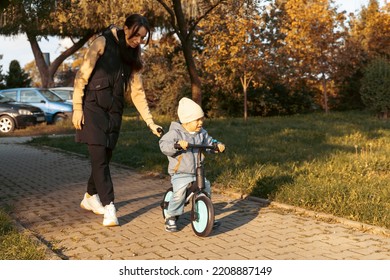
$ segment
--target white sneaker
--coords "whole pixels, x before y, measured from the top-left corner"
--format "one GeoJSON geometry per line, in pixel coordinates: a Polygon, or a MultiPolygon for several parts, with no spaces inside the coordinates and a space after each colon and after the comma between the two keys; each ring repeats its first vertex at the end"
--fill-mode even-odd
{"type": "Polygon", "coordinates": [[[91,196],[87,193],[85,193],[84,197],[80,204],[80,207],[86,210],[93,211],[95,214],[102,215],[105,213],[104,207],[103,206],[98,195],[98,194],[91,196]]]}
{"type": "Polygon", "coordinates": [[[103,226],[109,227],[114,226],[118,226],[119,224],[119,222],[116,216],[116,209],[113,202],[109,203],[111,204],[105,206],[104,209],[104,215],[103,226]]]}

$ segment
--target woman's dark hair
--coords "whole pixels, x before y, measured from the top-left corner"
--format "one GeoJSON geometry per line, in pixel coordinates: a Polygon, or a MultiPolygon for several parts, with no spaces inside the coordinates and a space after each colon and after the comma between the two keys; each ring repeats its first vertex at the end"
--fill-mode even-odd
{"type": "Polygon", "coordinates": [[[134,30],[130,37],[132,37],[137,34],[137,33],[141,27],[144,27],[147,31],[147,39],[145,44],[146,46],[149,42],[150,37],[150,26],[148,20],[143,16],[139,14],[132,14],[126,18],[125,25],[130,29],[134,27],[134,30]]]}
{"type": "MultiPolygon", "coordinates": [[[[132,66],[132,71],[137,71],[141,70],[143,66],[141,58],[141,47],[140,45],[133,49],[126,46],[126,41],[124,31],[120,29],[120,33],[118,30],[118,36],[121,54],[123,60],[128,64],[132,66]]],[[[133,32],[130,37],[130,38],[136,35],[141,27],[144,27],[147,31],[147,37],[146,41],[145,46],[149,43],[150,37],[150,26],[148,20],[143,16],[139,14],[132,14],[126,18],[125,25],[131,30],[133,27],[133,32]]]]}

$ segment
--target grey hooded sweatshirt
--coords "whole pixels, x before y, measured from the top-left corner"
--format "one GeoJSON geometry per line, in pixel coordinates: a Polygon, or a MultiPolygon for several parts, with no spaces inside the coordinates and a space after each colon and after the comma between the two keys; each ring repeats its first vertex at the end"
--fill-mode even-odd
{"type": "Polygon", "coordinates": [[[167,156],[169,163],[168,168],[168,172],[171,176],[177,174],[188,174],[195,175],[196,171],[196,160],[198,149],[193,148],[185,150],[178,150],[174,148],[174,144],[180,140],[184,140],[191,144],[195,144],[212,145],[214,139],[208,134],[206,130],[202,128],[199,132],[192,134],[185,130],[182,125],[178,122],[172,122],[170,126],[169,131],[164,135],[163,135],[159,141],[160,151],[167,156]]]}

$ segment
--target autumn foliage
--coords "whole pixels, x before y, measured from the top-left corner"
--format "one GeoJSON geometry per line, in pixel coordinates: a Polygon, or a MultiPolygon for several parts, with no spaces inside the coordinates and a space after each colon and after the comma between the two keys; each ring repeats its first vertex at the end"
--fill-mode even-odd
{"type": "MultiPolygon", "coordinates": [[[[111,24],[121,25],[128,13],[139,12],[149,17],[153,29],[152,42],[144,51],[144,80],[149,102],[162,114],[174,114],[177,102],[183,96],[190,96],[204,107],[208,116],[242,116],[246,119],[250,116],[265,116],[304,113],[316,110],[363,109],[367,107],[361,94],[374,91],[367,91],[366,67],[379,56],[388,65],[390,56],[390,3],[381,7],[378,0],[370,0],[368,5],[352,15],[338,9],[334,0],[192,0],[185,1],[175,0],[102,1],[74,0],[63,1],[9,0],[0,6],[0,34],[9,36],[26,32],[31,44],[42,85],[47,86],[63,82],[61,77],[70,77],[60,71],[77,71],[77,63],[59,67],[69,57],[74,57],[76,61],[80,59],[79,50],[101,30],[111,24]],[[48,66],[44,62],[38,41],[45,36],[70,37],[75,44],[65,51],[48,66]]],[[[390,93],[384,92],[385,99],[389,98],[390,93]]],[[[30,68],[29,73],[38,73],[30,68]]],[[[33,81],[40,80],[32,76],[33,81]]]]}

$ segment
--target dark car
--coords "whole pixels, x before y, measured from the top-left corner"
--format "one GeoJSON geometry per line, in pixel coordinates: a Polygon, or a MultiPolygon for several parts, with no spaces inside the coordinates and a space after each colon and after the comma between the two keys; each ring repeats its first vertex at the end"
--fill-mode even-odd
{"type": "Polygon", "coordinates": [[[33,125],[46,122],[45,115],[43,111],[39,108],[25,104],[18,103],[13,100],[2,95],[0,95],[0,134],[5,133],[9,133],[13,131],[17,128],[22,128],[33,125]]]}

